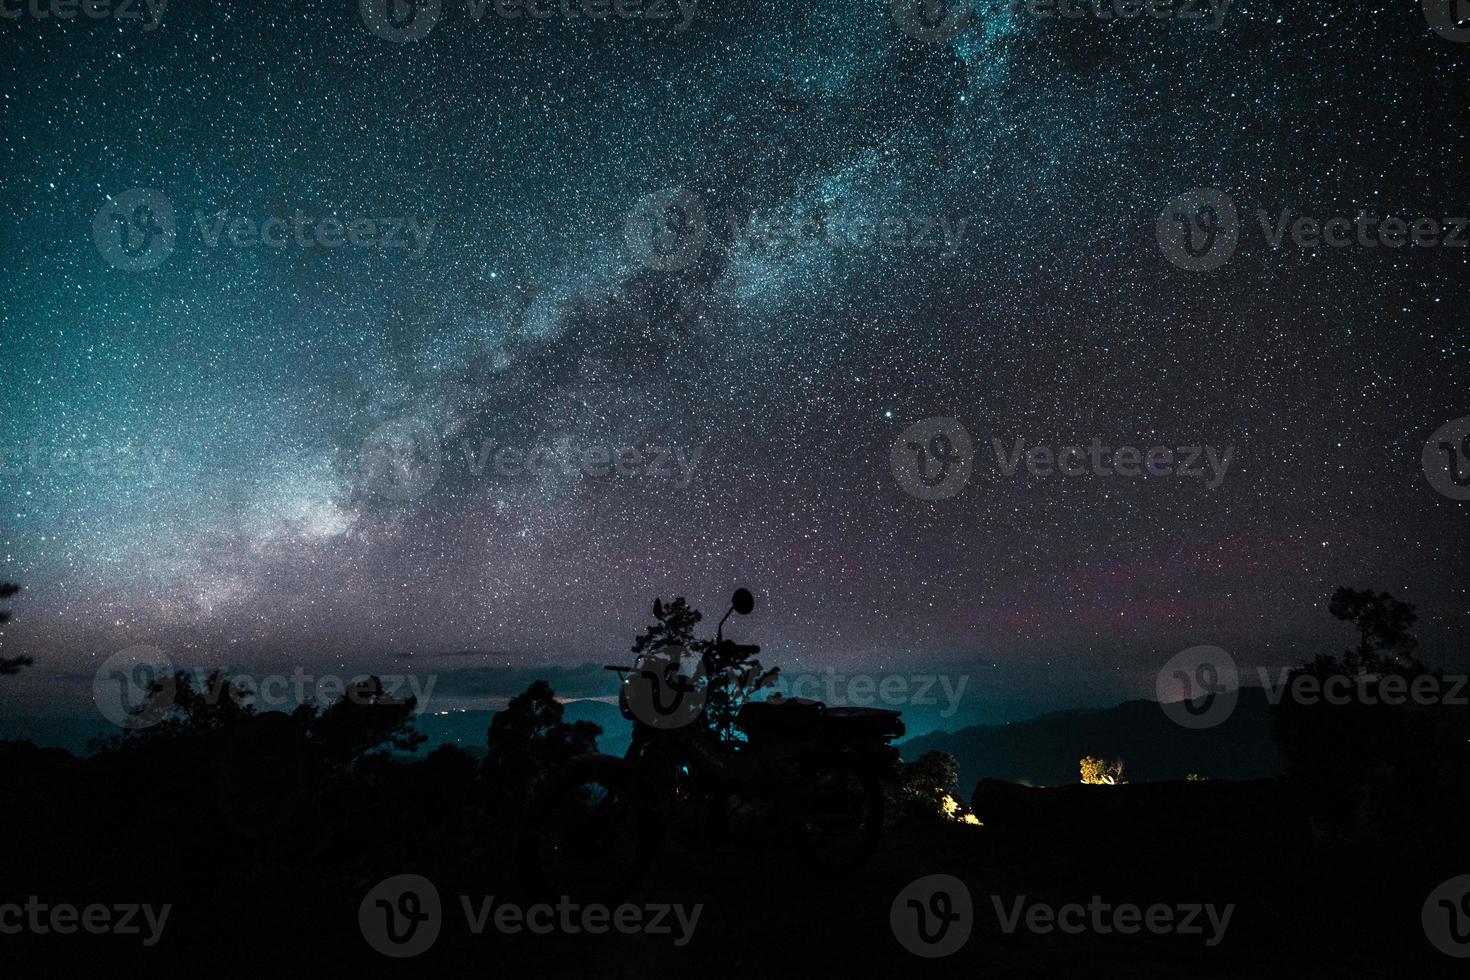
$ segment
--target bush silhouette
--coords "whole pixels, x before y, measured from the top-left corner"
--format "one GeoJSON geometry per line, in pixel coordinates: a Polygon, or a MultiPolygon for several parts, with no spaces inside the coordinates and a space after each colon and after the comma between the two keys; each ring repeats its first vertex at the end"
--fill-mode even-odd
{"type": "Polygon", "coordinates": [[[946,797],[951,797],[958,780],[958,766],[955,757],[947,752],[931,749],[912,762],[899,763],[897,786],[898,801],[903,811],[916,816],[942,816],[946,797]]]}

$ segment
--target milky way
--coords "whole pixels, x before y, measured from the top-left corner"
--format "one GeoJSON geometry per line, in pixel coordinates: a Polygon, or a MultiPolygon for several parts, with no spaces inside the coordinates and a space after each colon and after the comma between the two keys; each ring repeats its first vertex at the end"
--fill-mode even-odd
{"type": "Polygon", "coordinates": [[[3,306],[0,312],[0,572],[25,585],[7,641],[38,657],[31,684],[141,642],[212,662],[483,650],[497,663],[582,663],[625,650],[653,595],[682,592],[712,611],[738,583],[762,596],[747,630],[777,663],[886,666],[939,661],[1008,666],[1074,700],[1089,686],[1141,693],[1164,658],[1193,643],[1221,644],[1251,663],[1285,662],[1344,642],[1322,610],[1335,584],[1383,587],[1420,604],[1431,662],[1451,663],[1470,615],[1463,575],[1470,510],[1430,488],[1419,462],[1429,432],[1470,412],[1465,386],[1467,249],[1273,246],[1256,215],[1466,215],[1462,90],[1470,46],[1435,34],[1416,3],[1234,3],[1220,20],[1057,18],[991,8],[948,37],[915,39],[884,2],[706,4],[670,19],[474,18],[464,0],[448,0],[424,37],[399,43],[375,34],[354,3],[263,1],[169,6],[160,20],[0,20],[3,306]],[[1108,446],[1233,447],[1225,479],[1006,476],[991,442],[1085,446],[1095,437],[1108,446]],[[1226,265],[1202,273],[1171,264],[1155,232],[1166,203],[1196,188],[1220,188],[1241,212],[1240,244],[1226,265]],[[976,444],[973,475],[954,497],[929,502],[904,491],[889,463],[899,433],[925,418],[959,419],[976,444]],[[160,192],[173,212],[171,251],[134,270],[115,246],[136,231],[133,189],[160,192]]]}

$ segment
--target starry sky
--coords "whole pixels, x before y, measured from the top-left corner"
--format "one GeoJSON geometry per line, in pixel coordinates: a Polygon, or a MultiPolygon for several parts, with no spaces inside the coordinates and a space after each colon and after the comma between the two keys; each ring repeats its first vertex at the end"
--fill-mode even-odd
{"type": "Polygon", "coordinates": [[[1146,695],[1163,660],[1195,643],[1226,647],[1244,664],[1285,664],[1348,642],[1324,608],[1336,584],[1387,589],[1419,604],[1426,660],[1466,667],[1468,506],[1433,491],[1419,461],[1430,432],[1470,413],[1467,248],[1272,248],[1254,215],[1466,215],[1464,88],[1470,46],[1437,35],[1411,0],[1316,5],[1240,0],[1221,19],[1062,20],[983,6],[953,37],[915,38],[882,0],[701,4],[691,19],[472,19],[464,0],[447,0],[427,35],[400,43],[378,35],[349,0],[255,0],[169,5],[160,21],[0,19],[0,449],[0,576],[24,584],[3,649],[35,656],[37,667],[6,681],[0,711],[36,712],[113,651],[146,642],[189,664],[329,664],[396,660],[508,667],[615,662],[644,623],[652,596],[682,593],[717,616],[734,585],[754,588],[760,605],[739,631],[787,669],[966,670],[981,696],[1053,708],[1146,695]],[[991,459],[992,439],[1031,443],[1234,447],[1219,487],[1196,480],[1004,476],[991,459]],[[1155,225],[1169,200],[1202,186],[1225,191],[1243,215],[1238,250],[1220,269],[1185,271],[1162,254],[1155,225]],[[904,492],[889,463],[899,433],[925,418],[959,419],[978,447],[972,476],[956,496],[931,502],[904,492]],[[175,240],[156,267],[132,270],[104,245],[129,190],[159,191],[173,209],[175,240]],[[587,475],[566,455],[588,447],[638,450],[640,466],[587,475]],[[238,218],[309,229],[276,248],[218,230],[238,218]],[[377,238],[331,246],[309,236],[327,220],[369,220],[377,238]],[[544,451],[538,472],[497,472],[499,448],[544,451]],[[660,473],[649,446],[694,463],[660,473]],[[403,445],[432,464],[401,469],[403,445]]]}

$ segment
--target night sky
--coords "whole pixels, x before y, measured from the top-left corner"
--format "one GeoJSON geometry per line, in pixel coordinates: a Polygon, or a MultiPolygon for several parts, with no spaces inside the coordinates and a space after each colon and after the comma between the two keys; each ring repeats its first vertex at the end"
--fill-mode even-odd
{"type": "Polygon", "coordinates": [[[658,595],[684,594],[716,617],[734,585],[750,585],[761,604],[739,633],[789,669],[970,670],[981,698],[1019,692],[1050,708],[1146,695],[1166,658],[1196,643],[1226,647],[1244,664],[1286,664],[1349,642],[1324,609],[1334,585],[1382,588],[1419,604],[1425,660],[1464,668],[1470,505],[1434,491],[1420,464],[1430,432],[1468,415],[1470,248],[1271,246],[1256,215],[1456,217],[1470,213],[1464,102],[1470,45],[1437,35],[1412,0],[1319,5],[1241,0],[1221,19],[1067,20],[992,10],[936,42],[911,38],[884,2],[701,3],[690,19],[501,19],[449,0],[425,37],[400,43],[376,35],[349,0],[178,1],[160,20],[0,19],[0,449],[0,577],[24,584],[3,648],[38,663],[0,688],[0,712],[36,713],[116,650],[152,643],[183,664],[331,664],[362,662],[519,666],[618,661],[658,595]],[[993,454],[1024,444],[1232,448],[1224,478],[1005,476],[993,454]],[[1220,268],[1192,271],[1172,264],[1155,232],[1166,204],[1198,188],[1219,188],[1240,212],[1239,246],[1220,268]],[[889,458],[901,432],[933,417],[959,420],[975,445],[967,485],[931,501],[904,491],[889,458]],[[141,224],[149,268],[135,269],[115,246],[142,201],[163,198],[174,213],[171,253],[157,224],[141,224]],[[582,451],[637,449],[627,472],[582,473],[582,451]],[[540,452],[540,473],[497,473],[499,449],[540,452]],[[278,248],[258,241],[272,217],[278,248]]]}

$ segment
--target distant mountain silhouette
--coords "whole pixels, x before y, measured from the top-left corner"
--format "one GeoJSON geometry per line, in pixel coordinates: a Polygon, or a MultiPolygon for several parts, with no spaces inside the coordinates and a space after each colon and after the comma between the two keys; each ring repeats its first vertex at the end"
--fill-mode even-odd
{"type": "Polygon", "coordinates": [[[1125,760],[1124,778],[1132,782],[1182,779],[1191,774],[1220,779],[1251,779],[1278,776],[1282,769],[1273,740],[1265,692],[1258,688],[1242,689],[1235,710],[1225,722],[1211,729],[1186,730],[1166,716],[1157,702],[1142,699],[1125,702],[1112,708],[1067,710],[1016,723],[968,727],[952,733],[932,733],[899,744],[903,759],[914,760],[928,750],[950,752],[957,759],[960,787],[966,793],[981,780],[988,778],[1039,786],[1061,785],[1079,782],[1079,760],[1088,755],[1125,760]]]}

